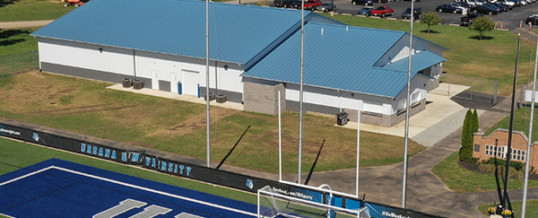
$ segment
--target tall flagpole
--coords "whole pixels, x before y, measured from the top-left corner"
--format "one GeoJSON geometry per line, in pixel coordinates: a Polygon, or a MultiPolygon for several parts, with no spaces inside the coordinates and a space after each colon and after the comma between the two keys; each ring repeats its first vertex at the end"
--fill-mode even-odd
{"type": "Polygon", "coordinates": [[[531,109],[529,125],[529,129],[528,144],[526,156],[525,176],[524,183],[523,195],[522,208],[521,217],[523,218],[525,217],[526,209],[526,205],[528,186],[529,172],[531,145],[533,141],[532,138],[533,124],[533,120],[535,101],[536,86],[536,82],[538,63],[538,37],[537,40],[537,47],[535,61],[534,77],[533,82],[533,86],[531,98],[531,109]]]}
{"type": "Polygon", "coordinates": [[[210,103],[209,86],[209,0],[206,0],[206,114],[206,120],[207,118],[206,125],[206,132],[206,137],[207,149],[206,147],[207,153],[207,167],[210,167],[210,106],[209,101],[210,103]]]}
{"type": "Polygon", "coordinates": [[[302,162],[302,150],[303,128],[303,94],[304,72],[304,0],[302,0],[301,3],[301,37],[300,70],[300,82],[299,105],[299,118],[300,122],[299,127],[299,138],[298,159],[298,176],[297,183],[301,184],[302,162]]]}
{"type": "Polygon", "coordinates": [[[517,48],[515,68],[513,84],[513,87],[511,103],[511,110],[510,117],[508,141],[506,157],[506,161],[504,185],[504,189],[503,198],[501,202],[503,210],[508,209],[506,205],[509,199],[508,196],[508,188],[509,176],[510,164],[512,153],[512,139],[513,127],[514,115],[515,103],[515,99],[517,84],[517,79],[518,67],[520,47],[520,34],[518,34],[517,48]]]}
{"type": "Polygon", "coordinates": [[[411,5],[410,28],[409,51],[408,74],[407,86],[406,109],[405,129],[404,150],[403,172],[402,193],[402,198],[401,207],[404,208],[406,207],[406,198],[407,185],[408,151],[409,120],[410,112],[410,90],[411,82],[412,60],[412,56],[413,50],[412,46],[413,40],[413,36],[414,10],[414,0],[411,0],[411,5]]]}

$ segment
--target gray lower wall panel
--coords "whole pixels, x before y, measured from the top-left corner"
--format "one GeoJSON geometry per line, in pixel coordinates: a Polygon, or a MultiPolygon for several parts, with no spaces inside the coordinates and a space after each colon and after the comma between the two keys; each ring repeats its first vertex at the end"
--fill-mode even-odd
{"type": "Polygon", "coordinates": [[[162,91],[166,91],[170,92],[171,90],[171,83],[168,81],[159,80],[159,90],[162,91]]]}
{"type": "MultiPolygon", "coordinates": [[[[135,78],[134,76],[128,76],[120,74],[81,68],[69,66],[50,63],[45,62],[41,62],[41,70],[48,72],[78,77],[96,80],[114,83],[121,83],[124,78],[135,78]]],[[[151,79],[147,78],[140,77],[136,77],[136,79],[140,80],[144,82],[144,88],[152,88],[151,79]]]]}

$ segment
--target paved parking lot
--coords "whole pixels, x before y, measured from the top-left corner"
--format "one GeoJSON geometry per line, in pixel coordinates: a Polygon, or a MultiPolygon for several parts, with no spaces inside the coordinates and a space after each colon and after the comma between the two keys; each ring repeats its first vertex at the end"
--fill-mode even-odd
{"type": "MultiPolygon", "coordinates": [[[[513,10],[496,15],[487,15],[499,24],[497,26],[499,29],[503,23],[503,29],[507,29],[512,30],[518,28],[521,20],[523,20],[530,15],[538,13],[538,2],[525,6],[517,7],[513,10]]],[[[334,2],[337,8],[336,13],[343,13],[356,15],[358,10],[365,6],[351,5],[351,0],[321,0],[325,2],[334,2]]],[[[435,11],[435,8],[439,5],[453,2],[453,0],[422,0],[419,2],[415,2],[415,5],[422,8],[423,13],[435,11]]],[[[401,19],[401,15],[406,8],[410,7],[411,3],[410,1],[398,0],[394,2],[384,3],[374,3],[374,5],[387,4],[391,6],[395,11],[393,18],[401,19]]],[[[462,14],[442,13],[436,12],[442,19],[441,24],[459,24],[459,18],[462,14]]]]}

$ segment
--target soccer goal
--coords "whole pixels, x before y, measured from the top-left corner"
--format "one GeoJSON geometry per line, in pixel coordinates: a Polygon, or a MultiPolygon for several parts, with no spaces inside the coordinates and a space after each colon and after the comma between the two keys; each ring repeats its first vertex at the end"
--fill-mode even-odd
{"type": "Polygon", "coordinates": [[[276,217],[281,218],[288,217],[292,218],[299,217],[317,217],[321,218],[328,217],[326,218],[335,217],[350,217],[370,218],[369,212],[367,208],[363,208],[356,210],[347,209],[330,205],[331,199],[328,199],[329,204],[323,204],[283,194],[273,190],[270,186],[266,186],[258,190],[258,204],[257,213],[258,217],[276,217]]]}

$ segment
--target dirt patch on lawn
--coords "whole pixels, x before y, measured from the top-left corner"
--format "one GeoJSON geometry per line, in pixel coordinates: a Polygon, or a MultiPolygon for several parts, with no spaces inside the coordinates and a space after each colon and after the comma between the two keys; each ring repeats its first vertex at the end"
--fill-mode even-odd
{"type": "MultiPolygon", "coordinates": [[[[170,127],[165,129],[160,129],[148,135],[150,136],[161,136],[165,137],[176,136],[181,136],[202,128],[206,128],[207,117],[206,113],[201,113],[189,117],[189,118],[182,122],[170,127]]],[[[211,108],[210,113],[210,122],[213,123],[228,116],[235,114],[240,113],[240,111],[231,109],[221,108],[211,108]]]]}

